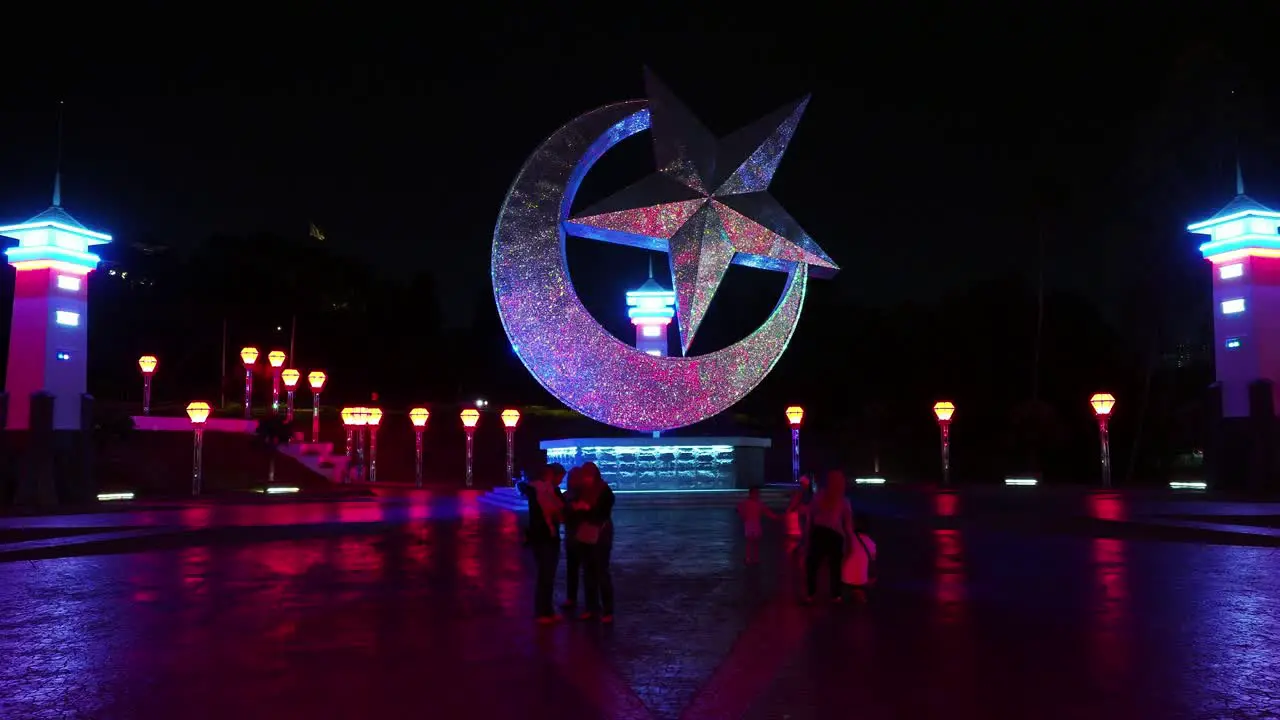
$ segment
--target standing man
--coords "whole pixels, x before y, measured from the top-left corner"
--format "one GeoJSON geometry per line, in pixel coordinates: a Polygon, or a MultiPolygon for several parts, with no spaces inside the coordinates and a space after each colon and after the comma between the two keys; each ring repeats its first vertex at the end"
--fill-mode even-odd
{"type": "Polygon", "coordinates": [[[517,487],[528,503],[528,527],[526,533],[527,542],[534,554],[536,569],[536,578],[534,602],[536,621],[541,624],[552,624],[560,619],[554,610],[552,597],[560,550],[560,526],[563,520],[564,505],[559,486],[565,475],[565,468],[556,462],[545,467],[540,477],[533,481],[519,483],[517,487]]]}

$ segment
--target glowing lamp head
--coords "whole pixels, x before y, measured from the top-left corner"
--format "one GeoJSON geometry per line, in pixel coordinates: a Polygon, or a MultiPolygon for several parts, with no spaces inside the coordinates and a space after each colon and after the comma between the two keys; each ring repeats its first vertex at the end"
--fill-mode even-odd
{"type": "Polygon", "coordinates": [[[308,381],[313,391],[320,391],[323,387],[326,381],[327,377],[325,373],[321,371],[314,371],[308,374],[308,381]]]}
{"type": "Polygon", "coordinates": [[[356,408],[345,407],[339,412],[344,425],[349,426],[355,425],[355,416],[356,408]]]}
{"type": "Polygon", "coordinates": [[[207,402],[199,401],[190,403],[187,407],[186,411],[191,421],[195,425],[203,425],[207,420],[211,412],[211,407],[207,402]]]}
{"type": "Polygon", "coordinates": [[[281,373],[281,377],[286,387],[291,390],[295,388],[300,378],[300,372],[295,369],[286,369],[281,373]]]}
{"type": "Polygon", "coordinates": [[[785,414],[789,424],[793,427],[798,427],[801,425],[804,415],[804,409],[799,406],[790,406],[785,409],[785,414]]]}
{"type": "Polygon", "coordinates": [[[365,424],[371,426],[378,426],[383,415],[383,412],[378,408],[365,408],[365,424]]]}
{"type": "Polygon", "coordinates": [[[254,347],[245,347],[240,352],[240,356],[244,365],[248,367],[252,366],[256,361],[259,355],[258,349],[254,347]]]}
{"type": "Polygon", "coordinates": [[[429,419],[430,414],[427,408],[412,408],[409,413],[409,417],[414,427],[425,427],[429,419]]]}
{"type": "Polygon", "coordinates": [[[1096,393],[1091,397],[1090,402],[1095,413],[1099,417],[1106,417],[1110,416],[1115,404],[1115,398],[1110,393],[1096,393]]]}
{"type": "Polygon", "coordinates": [[[274,368],[280,368],[283,366],[286,356],[284,352],[279,350],[271,351],[267,356],[270,366],[274,368]]]}
{"type": "Polygon", "coordinates": [[[933,411],[939,423],[946,423],[950,422],[956,409],[954,404],[949,401],[939,401],[933,407],[933,411]]]}
{"type": "Polygon", "coordinates": [[[144,355],[139,358],[138,363],[141,370],[144,375],[148,375],[153,374],[157,366],[158,362],[156,357],[151,355],[144,355]]]}
{"type": "Polygon", "coordinates": [[[475,428],[479,420],[480,414],[475,408],[468,408],[461,411],[460,418],[465,428],[469,430],[475,428]]]}
{"type": "Polygon", "coordinates": [[[357,407],[353,409],[353,424],[356,426],[364,426],[368,424],[370,410],[366,407],[357,407]]]}
{"type": "Polygon", "coordinates": [[[513,430],[517,426],[521,416],[519,411],[515,409],[506,409],[502,411],[500,416],[505,427],[513,430]]]}

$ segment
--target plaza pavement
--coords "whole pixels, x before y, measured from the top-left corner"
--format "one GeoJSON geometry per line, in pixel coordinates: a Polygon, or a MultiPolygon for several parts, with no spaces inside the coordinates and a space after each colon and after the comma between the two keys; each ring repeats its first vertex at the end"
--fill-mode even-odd
{"type": "Polygon", "coordinates": [[[615,564],[619,617],[613,627],[573,622],[542,628],[531,622],[532,559],[519,545],[521,517],[485,507],[470,493],[395,492],[371,501],[211,504],[0,520],[0,718],[172,719],[477,718],[522,717],[575,718],[1274,718],[1280,708],[1280,505],[1167,500],[1154,496],[1003,489],[952,494],[887,488],[862,489],[855,502],[874,516],[874,533],[883,553],[880,582],[867,606],[798,606],[784,538],[773,527],[762,566],[743,567],[737,522],[730,510],[618,510],[615,564]]]}

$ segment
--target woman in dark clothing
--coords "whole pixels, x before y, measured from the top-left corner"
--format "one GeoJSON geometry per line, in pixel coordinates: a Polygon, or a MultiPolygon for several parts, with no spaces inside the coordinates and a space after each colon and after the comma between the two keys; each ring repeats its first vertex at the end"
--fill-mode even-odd
{"type": "Polygon", "coordinates": [[[579,526],[582,513],[573,509],[574,503],[581,499],[584,473],[582,467],[575,467],[569,470],[564,498],[566,506],[564,542],[567,575],[566,582],[566,599],[561,607],[571,611],[576,607],[579,585],[584,572],[582,544],[575,539],[575,534],[579,526]]]}
{"type": "Polygon", "coordinates": [[[528,501],[528,518],[527,541],[534,554],[536,569],[536,579],[534,600],[536,620],[545,625],[560,619],[554,612],[553,601],[554,579],[559,559],[560,543],[560,527],[563,511],[563,504],[558,485],[566,473],[562,465],[550,464],[545,468],[541,477],[534,481],[519,483],[518,488],[528,501]]]}
{"type": "Polygon", "coordinates": [[[579,618],[592,619],[598,615],[602,623],[613,622],[614,599],[610,565],[613,536],[611,514],[614,502],[614,494],[604,481],[596,464],[589,462],[582,466],[583,475],[581,496],[573,507],[580,513],[575,538],[582,548],[585,571],[586,610],[579,618]]]}

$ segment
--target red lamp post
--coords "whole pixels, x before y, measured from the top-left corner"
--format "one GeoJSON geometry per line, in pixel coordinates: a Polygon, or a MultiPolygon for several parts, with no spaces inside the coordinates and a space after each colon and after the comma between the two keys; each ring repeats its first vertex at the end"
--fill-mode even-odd
{"type": "Polygon", "coordinates": [[[1100,435],[1102,483],[1108,489],[1111,485],[1111,459],[1109,441],[1109,420],[1116,402],[1114,396],[1108,393],[1096,393],[1091,397],[1090,402],[1098,422],[1100,435]]]}
{"type": "Polygon", "coordinates": [[[252,387],[253,367],[259,355],[258,349],[254,347],[245,347],[240,351],[240,356],[245,368],[245,389],[244,408],[245,418],[250,420],[251,416],[252,387]]]}
{"type": "Polygon", "coordinates": [[[473,442],[475,430],[480,416],[479,411],[473,408],[468,408],[461,411],[460,416],[466,435],[466,465],[465,484],[469,489],[473,484],[473,442]]]}
{"type": "Polygon", "coordinates": [[[273,373],[272,378],[272,412],[278,414],[279,410],[279,394],[282,369],[286,356],[284,352],[279,350],[269,352],[267,358],[273,373]]]}
{"type": "Polygon", "coordinates": [[[506,476],[509,482],[513,487],[515,483],[513,463],[514,455],[514,435],[521,416],[520,412],[515,409],[507,409],[502,411],[500,416],[504,425],[506,433],[506,476]]]}
{"type": "Polygon", "coordinates": [[[941,401],[934,404],[933,410],[940,428],[941,436],[941,453],[943,476],[943,485],[949,485],[950,470],[949,441],[949,429],[951,421],[956,409],[955,405],[949,401],[941,401]]]}
{"type": "Polygon", "coordinates": [[[368,429],[368,440],[369,456],[367,478],[368,482],[376,482],[377,456],[377,436],[383,414],[380,408],[366,408],[365,424],[368,429]]]}
{"type": "Polygon", "coordinates": [[[151,387],[152,377],[156,369],[158,362],[157,358],[152,355],[145,355],[140,357],[138,363],[144,378],[143,413],[144,416],[149,416],[151,403],[151,387]]]}
{"type": "Polygon", "coordinates": [[[320,395],[327,379],[326,374],[322,371],[314,371],[308,374],[308,380],[313,396],[312,434],[311,441],[313,444],[318,443],[319,427],[320,395]]]}
{"type": "Polygon", "coordinates": [[[286,423],[292,423],[294,416],[294,406],[296,387],[300,379],[300,372],[295,369],[285,369],[279,374],[286,388],[286,423]]]}
{"type": "Polygon", "coordinates": [[[796,484],[799,480],[800,468],[799,441],[799,436],[804,414],[804,409],[800,406],[790,406],[785,409],[785,413],[791,430],[792,448],[792,482],[796,484]]]}
{"type": "Polygon", "coordinates": [[[192,496],[200,496],[202,489],[202,452],[203,430],[211,411],[211,406],[207,402],[198,401],[190,403],[187,407],[186,411],[192,424],[194,433],[192,481],[192,496]]]}
{"type": "Polygon", "coordinates": [[[347,458],[347,471],[343,473],[343,483],[347,482],[350,469],[357,460],[356,455],[355,437],[356,425],[356,414],[357,408],[346,407],[342,409],[340,413],[346,432],[346,441],[345,454],[347,458]]]}
{"type": "Polygon", "coordinates": [[[415,434],[415,486],[420,488],[423,484],[423,435],[430,416],[429,409],[419,407],[410,410],[409,417],[413,425],[415,434]]]}

